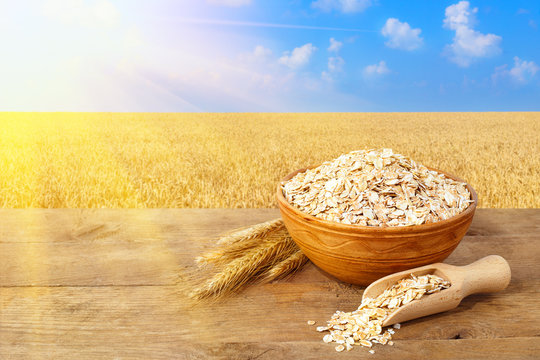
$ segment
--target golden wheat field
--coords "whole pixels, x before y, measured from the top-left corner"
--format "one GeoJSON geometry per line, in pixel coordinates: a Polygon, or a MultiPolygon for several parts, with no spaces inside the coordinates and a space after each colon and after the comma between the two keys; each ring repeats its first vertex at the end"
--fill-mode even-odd
{"type": "Polygon", "coordinates": [[[330,160],[342,153],[358,149],[389,147],[426,165],[455,174],[470,183],[477,191],[481,207],[508,208],[540,207],[540,112],[527,113],[271,113],[248,114],[112,113],[0,113],[0,206],[5,208],[60,207],[273,207],[275,187],[279,179],[296,169],[330,160]]]}

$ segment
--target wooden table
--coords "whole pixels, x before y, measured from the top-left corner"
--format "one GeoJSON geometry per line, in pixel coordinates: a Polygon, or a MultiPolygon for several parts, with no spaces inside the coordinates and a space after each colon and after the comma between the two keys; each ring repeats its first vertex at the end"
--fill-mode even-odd
{"type": "Polygon", "coordinates": [[[197,209],[97,209],[7,210],[0,210],[0,358],[71,359],[98,358],[137,359],[196,359],[219,358],[250,359],[364,358],[373,359],[507,359],[540,358],[540,210],[478,210],[468,234],[446,262],[463,265],[490,254],[500,254],[508,260],[512,269],[512,280],[509,287],[501,293],[468,297],[456,310],[405,323],[394,337],[395,346],[376,346],[374,356],[362,347],[349,352],[336,353],[334,347],[321,341],[322,335],[306,324],[307,319],[322,324],[337,310],[352,311],[359,305],[363,288],[339,282],[310,264],[292,279],[264,285],[254,286],[225,302],[203,307],[188,306],[178,284],[185,272],[193,268],[193,257],[211,245],[218,235],[228,230],[278,217],[276,209],[215,210],[197,209]]]}

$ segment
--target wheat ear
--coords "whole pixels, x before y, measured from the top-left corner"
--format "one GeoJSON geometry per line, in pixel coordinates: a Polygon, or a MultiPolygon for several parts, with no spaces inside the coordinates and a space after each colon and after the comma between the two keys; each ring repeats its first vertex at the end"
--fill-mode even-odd
{"type": "Polygon", "coordinates": [[[216,242],[220,247],[198,257],[194,261],[200,266],[201,266],[211,263],[223,264],[240,256],[248,250],[267,240],[268,236],[272,233],[281,230],[286,230],[281,219],[277,219],[255,225],[221,238],[216,242]]]}
{"type": "Polygon", "coordinates": [[[239,241],[232,244],[217,247],[217,248],[197,257],[196,257],[195,261],[199,266],[203,266],[211,263],[216,264],[224,264],[237,258],[251,249],[255,247],[268,239],[262,238],[253,238],[250,239],[239,241]]]}
{"type": "Polygon", "coordinates": [[[283,228],[284,224],[281,218],[272,220],[251,226],[245,229],[231,233],[220,238],[217,242],[218,245],[226,245],[235,243],[240,241],[244,241],[265,236],[269,233],[276,230],[283,228]]]}
{"type": "Polygon", "coordinates": [[[251,250],[241,257],[232,261],[203,285],[189,294],[192,299],[201,300],[213,298],[218,298],[228,293],[233,292],[249,281],[253,279],[262,271],[289,256],[296,251],[296,244],[288,237],[277,236],[270,239],[262,245],[251,250]]]}
{"type": "Polygon", "coordinates": [[[287,258],[276,264],[266,272],[264,279],[265,282],[267,282],[283,278],[287,276],[291,275],[302,268],[309,260],[299,248],[297,251],[287,258]]]}

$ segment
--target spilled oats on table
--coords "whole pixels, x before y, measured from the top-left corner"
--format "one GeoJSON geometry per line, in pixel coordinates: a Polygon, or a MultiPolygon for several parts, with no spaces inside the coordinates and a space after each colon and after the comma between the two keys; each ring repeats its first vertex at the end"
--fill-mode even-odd
{"type": "MultiPolygon", "coordinates": [[[[315,329],[320,332],[330,332],[322,337],[325,343],[336,342],[335,350],[339,352],[345,350],[349,351],[356,345],[371,348],[374,344],[393,345],[391,339],[396,329],[400,329],[400,324],[394,324],[393,328],[383,331],[383,323],[386,318],[401,307],[426,295],[435,293],[450,287],[450,282],[440,277],[430,274],[419,276],[411,274],[410,278],[402,279],[384,291],[376,299],[365,298],[357,310],[350,312],[337,311],[327,322],[327,326],[319,326],[315,329]]],[[[311,325],[316,323],[313,321],[307,321],[311,325]]]]}

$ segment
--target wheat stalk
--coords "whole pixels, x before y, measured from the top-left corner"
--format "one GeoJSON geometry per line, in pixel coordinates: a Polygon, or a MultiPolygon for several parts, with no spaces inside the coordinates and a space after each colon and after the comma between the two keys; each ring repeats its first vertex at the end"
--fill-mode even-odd
{"type": "Polygon", "coordinates": [[[255,225],[249,227],[222,237],[217,241],[217,245],[229,245],[237,242],[250,240],[256,238],[260,238],[264,237],[268,234],[276,230],[284,228],[284,224],[280,217],[277,219],[271,220],[266,222],[255,225]]]}
{"type": "Polygon", "coordinates": [[[276,236],[271,236],[271,238],[259,246],[250,250],[241,257],[233,260],[223,268],[220,272],[216,274],[202,286],[192,291],[189,295],[192,299],[201,300],[220,297],[236,290],[248,282],[254,280],[261,272],[288,257],[298,249],[290,237],[276,236]]]}
{"type": "Polygon", "coordinates": [[[302,268],[309,260],[299,248],[297,251],[290,256],[280,262],[276,264],[266,272],[264,279],[265,282],[267,282],[283,278],[287,276],[291,275],[302,268]]]}

